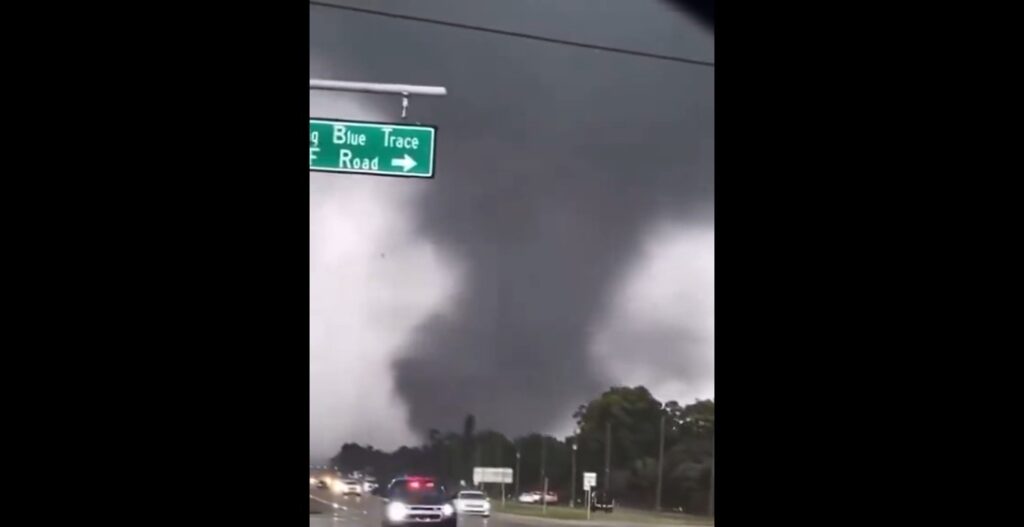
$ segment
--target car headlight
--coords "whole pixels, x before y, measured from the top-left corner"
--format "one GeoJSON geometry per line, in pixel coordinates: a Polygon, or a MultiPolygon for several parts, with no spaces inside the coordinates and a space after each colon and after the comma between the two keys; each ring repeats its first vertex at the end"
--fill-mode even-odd
{"type": "Polygon", "coordinates": [[[483,507],[485,510],[489,510],[491,506],[492,505],[488,502],[485,502],[483,506],[483,507]]]}
{"type": "Polygon", "coordinates": [[[441,510],[444,516],[450,516],[454,514],[454,509],[451,505],[446,503],[442,506],[441,510]]]}
{"type": "Polygon", "coordinates": [[[389,520],[395,522],[400,521],[404,519],[407,513],[407,509],[404,504],[396,502],[392,502],[387,506],[386,513],[389,520]]]}

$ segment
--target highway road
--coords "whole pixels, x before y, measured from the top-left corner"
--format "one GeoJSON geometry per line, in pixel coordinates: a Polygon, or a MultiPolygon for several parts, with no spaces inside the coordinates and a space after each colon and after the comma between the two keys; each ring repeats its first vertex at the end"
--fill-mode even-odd
{"type": "MultiPolygon", "coordinates": [[[[336,496],[324,489],[310,489],[310,527],[380,527],[384,506],[379,498],[372,496],[360,498],[336,496]]],[[[488,519],[470,516],[459,518],[459,527],[656,527],[660,524],[639,524],[612,519],[594,518],[589,522],[577,520],[558,520],[496,513],[488,519]]],[[[677,522],[673,527],[682,527],[677,522]]]]}
{"type": "MultiPolygon", "coordinates": [[[[380,527],[383,510],[383,506],[379,498],[372,496],[361,498],[336,496],[324,490],[312,489],[310,493],[310,527],[380,527]]],[[[505,521],[494,517],[487,519],[476,517],[460,518],[459,527],[515,527],[532,525],[536,523],[517,523],[505,521]]]]}

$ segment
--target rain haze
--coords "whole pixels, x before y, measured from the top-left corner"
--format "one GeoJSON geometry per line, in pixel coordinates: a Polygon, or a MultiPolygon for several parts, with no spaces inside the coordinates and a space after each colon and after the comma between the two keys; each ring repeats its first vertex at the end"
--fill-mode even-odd
{"type": "MultiPolygon", "coordinates": [[[[714,68],[627,56],[310,5],[310,78],[446,86],[447,97],[411,99],[408,121],[438,125],[436,175],[430,180],[310,172],[310,451],[313,459],[327,459],[346,442],[370,443],[384,450],[419,442],[429,429],[459,430],[465,414],[474,413],[478,429],[491,428],[513,436],[536,431],[562,435],[572,429],[572,410],[614,385],[646,385],[661,401],[714,397],[714,68]]],[[[563,0],[559,1],[450,0],[425,2],[383,1],[337,3],[708,61],[714,61],[714,31],[662,1],[563,0]]],[[[311,117],[399,122],[400,98],[390,96],[310,91],[311,117]]]]}

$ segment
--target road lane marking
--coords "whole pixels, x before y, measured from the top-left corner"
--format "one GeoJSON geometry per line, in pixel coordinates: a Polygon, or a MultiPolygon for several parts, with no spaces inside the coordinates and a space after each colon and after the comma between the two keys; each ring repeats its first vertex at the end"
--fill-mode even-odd
{"type": "Polygon", "coordinates": [[[345,506],[335,503],[327,501],[310,494],[310,498],[324,504],[329,505],[336,509],[349,510],[345,506]]]}

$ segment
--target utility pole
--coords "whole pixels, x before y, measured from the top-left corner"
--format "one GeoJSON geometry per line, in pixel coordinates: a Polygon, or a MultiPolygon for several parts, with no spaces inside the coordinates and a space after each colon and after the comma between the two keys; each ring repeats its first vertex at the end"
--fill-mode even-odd
{"type": "Polygon", "coordinates": [[[579,428],[574,429],[574,434],[572,448],[571,476],[570,491],[570,507],[575,508],[576,468],[576,458],[578,446],[578,440],[579,428]]]}
{"type": "Polygon", "coordinates": [[[655,510],[660,511],[661,507],[663,472],[664,442],[665,438],[665,417],[662,413],[660,420],[660,427],[659,448],[658,459],[657,480],[655,510]]]}
{"type": "MultiPolygon", "coordinates": [[[[503,462],[503,450],[504,444],[501,442],[495,441],[497,465],[499,467],[504,467],[503,462]]],[[[503,478],[500,488],[502,504],[502,509],[506,508],[505,507],[505,483],[503,478]]]]}
{"type": "Polygon", "coordinates": [[[542,514],[546,515],[547,504],[548,498],[548,480],[545,476],[543,479],[542,508],[542,514]]]}
{"type": "Polygon", "coordinates": [[[714,454],[714,448],[712,444],[712,462],[710,479],[709,496],[709,513],[712,518],[714,518],[714,469],[715,465],[714,454]]]}
{"type": "Polygon", "coordinates": [[[606,422],[605,447],[605,466],[604,489],[606,499],[609,494],[610,472],[611,444],[611,429],[612,425],[610,420],[606,422]]]}
{"type": "Polygon", "coordinates": [[[546,476],[546,443],[545,438],[541,435],[541,454],[540,477],[540,481],[543,482],[546,476]]]}
{"type": "Polygon", "coordinates": [[[541,481],[543,485],[542,498],[541,496],[542,506],[542,514],[546,515],[547,497],[547,488],[546,465],[546,437],[542,435],[541,438],[541,481]]]}
{"type": "Polygon", "coordinates": [[[518,444],[516,446],[516,468],[514,476],[515,484],[515,495],[517,498],[520,494],[520,481],[522,477],[520,469],[520,460],[521,456],[518,444]]]}

